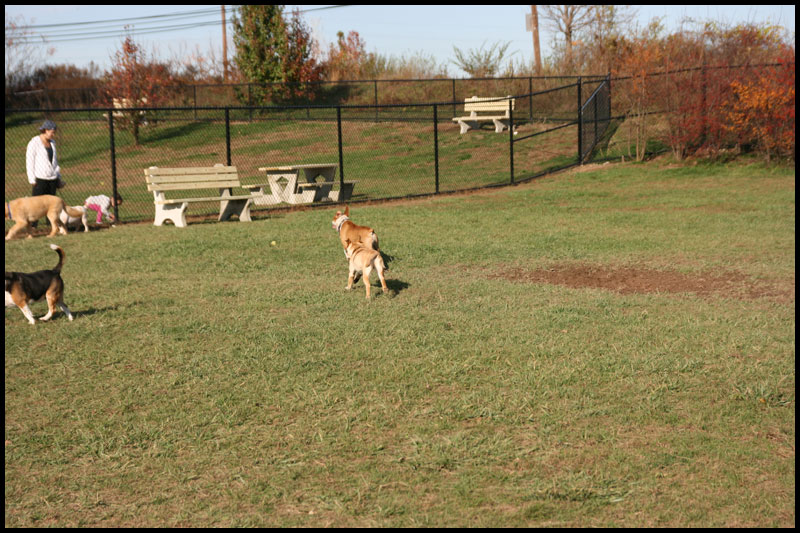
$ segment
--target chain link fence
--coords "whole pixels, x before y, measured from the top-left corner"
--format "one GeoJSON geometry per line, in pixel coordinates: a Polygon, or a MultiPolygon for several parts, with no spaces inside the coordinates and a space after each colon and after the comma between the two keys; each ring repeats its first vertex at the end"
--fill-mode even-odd
{"type": "MultiPolygon", "coordinates": [[[[45,118],[57,122],[56,144],[65,187],[58,192],[69,205],[82,205],[88,195],[120,193],[125,201],[118,209],[121,222],[153,220],[154,214],[153,197],[144,184],[144,169],[151,167],[206,167],[221,163],[236,166],[242,185],[266,183],[263,167],[306,164],[330,164],[338,166],[337,180],[356,181],[351,202],[435,194],[518,183],[554,170],[577,164],[599,137],[598,125],[606,125],[610,114],[610,91],[608,80],[589,80],[535,92],[517,94],[510,128],[497,134],[491,124],[462,134],[453,118],[464,115],[464,101],[420,104],[321,106],[249,106],[112,109],[48,109],[6,110],[5,144],[6,200],[31,195],[26,175],[25,148],[45,118]],[[143,119],[136,139],[126,117],[137,113],[143,119]],[[591,88],[591,97],[584,103],[582,98],[591,88]]],[[[217,213],[218,204],[192,204],[188,215],[209,215],[217,213]]],[[[256,217],[259,210],[276,207],[254,205],[256,217]]]]}
{"type": "MultiPolygon", "coordinates": [[[[486,95],[499,96],[535,93],[574,83],[579,76],[519,76],[494,78],[451,78],[323,81],[312,83],[313,104],[329,106],[350,105],[368,105],[373,106],[401,104],[411,102],[458,102],[475,95],[486,95]]],[[[166,106],[200,108],[236,105],[250,107],[261,105],[289,105],[297,102],[274,101],[270,102],[258,101],[255,95],[272,93],[265,84],[245,83],[172,85],[158,88],[166,106]]],[[[6,108],[51,109],[103,107],[103,88],[98,85],[93,87],[31,90],[6,94],[6,108]]],[[[605,76],[582,76],[584,84],[591,79],[600,79],[605,76]]],[[[285,86],[292,84],[274,83],[285,86]]]]}

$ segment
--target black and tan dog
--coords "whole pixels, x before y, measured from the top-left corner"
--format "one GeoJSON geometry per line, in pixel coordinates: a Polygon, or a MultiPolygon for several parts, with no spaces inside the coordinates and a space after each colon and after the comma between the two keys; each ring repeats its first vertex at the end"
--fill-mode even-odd
{"type": "Polygon", "coordinates": [[[60,275],[65,255],[62,249],[56,245],[50,244],[51,248],[59,254],[59,263],[52,270],[43,270],[33,273],[5,272],[5,289],[6,307],[18,306],[31,325],[36,323],[28,304],[46,297],[49,312],[39,320],[46,321],[53,317],[57,304],[72,322],[73,316],[63,299],[64,283],[60,275]]]}
{"type": "Polygon", "coordinates": [[[18,233],[24,229],[29,228],[31,224],[46,216],[50,222],[51,228],[49,236],[53,237],[58,232],[66,234],[66,229],[60,219],[60,214],[64,212],[73,217],[81,217],[82,213],[66,205],[62,198],[52,195],[42,195],[38,196],[19,198],[5,203],[5,217],[17,223],[9,231],[4,240],[10,240],[18,233]]]}
{"type": "Polygon", "coordinates": [[[386,269],[381,253],[369,246],[367,246],[362,243],[353,243],[347,238],[345,252],[349,262],[349,273],[347,290],[351,290],[357,279],[353,279],[357,273],[363,273],[364,284],[366,288],[366,298],[370,300],[370,275],[373,269],[377,271],[384,294],[388,292],[388,288],[384,276],[384,272],[386,269]]]}

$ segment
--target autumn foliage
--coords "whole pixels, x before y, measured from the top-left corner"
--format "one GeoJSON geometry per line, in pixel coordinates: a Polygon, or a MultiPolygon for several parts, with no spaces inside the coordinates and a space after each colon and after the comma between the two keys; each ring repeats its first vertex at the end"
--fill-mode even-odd
{"type": "Polygon", "coordinates": [[[749,79],[735,80],[731,83],[732,97],[727,106],[728,130],[736,136],[738,144],[753,144],[760,153],[764,154],[769,162],[774,156],[795,158],[795,63],[794,50],[786,47],[777,65],[760,68],[756,74],[749,79]]]}
{"type": "MultiPolygon", "coordinates": [[[[140,46],[136,44],[129,35],[123,41],[120,49],[115,53],[110,71],[105,76],[101,94],[100,104],[112,108],[121,106],[126,108],[147,107],[158,107],[170,98],[167,89],[172,83],[172,77],[167,66],[148,59],[140,46]]],[[[145,121],[146,113],[131,109],[117,113],[116,124],[120,127],[131,131],[136,145],[138,145],[140,128],[145,121]]]]}
{"type": "Polygon", "coordinates": [[[679,32],[662,38],[655,27],[620,42],[613,75],[620,81],[615,84],[615,106],[628,117],[630,130],[635,140],[637,160],[645,156],[647,139],[655,138],[670,147],[675,157],[679,159],[693,155],[714,157],[731,150],[738,151],[754,150],[769,160],[775,157],[794,157],[794,84],[794,48],[782,42],[777,30],[747,25],[728,29],[709,24],[697,32],[679,32]]]}
{"type": "Polygon", "coordinates": [[[298,100],[313,100],[321,77],[322,68],[315,57],[315,48],[310,31],[297,10],[289,17],[285,17],[283,5],[244,5],[239,7],[233,21],[236,50],[234,61],[243,80],[250,83],[248,103],[266,104],[298,100]]]}
{"type": "Polygon", "coordinates": [[[346,35],[340,31],[337,36],[337,43],[330,45],[326,65],[326,72],[328,80],[334,81],[360,79],[364,73],[365,67],[367,63],[368,54],[366,50],[364,42],[356,31],[351,31],[346,35]]]}

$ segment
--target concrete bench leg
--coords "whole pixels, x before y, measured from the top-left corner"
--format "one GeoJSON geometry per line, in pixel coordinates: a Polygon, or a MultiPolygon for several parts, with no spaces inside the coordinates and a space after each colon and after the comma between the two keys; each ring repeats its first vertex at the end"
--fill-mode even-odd
{"type": "Polygon", "coordinates": [[[282,197],[274,192],[267,193],[263,186],[256,191],[252,192],[254,205],[273,205],[281,203],[283,201],[282,197]]]}
{"type": "Polygon", "coordinates": [[[470,129],[477,129],[481,126],[478,121],[473,121],[459,120],[460,130],[460,134],[464,134],[470,129]]]}
{"type": "Polygon", "coordinates": [[[169,204],[165,205],[157,204],[155,206],[155,215],[154,226],[160,226],[168,220],[172,220],[172,221],[176,227],[186,227],[185,211],[189,204],[185,202],[180,204],[169,204]]]}
{"type": "Polygon", "coordinates": [[[222,200],[220,203],[220,213],[218,221],[226,221],[233,215],[237,215],[241,222],[251,222],[250,209],[252,202],[252,197],[251,199],[231,200],[222,200]]]}
{"type": "Polygon", "coordinates": [[[313,203],[316,191],[313,189],[307,190],[301,193],[294,193],[296,194],[288,193],[287,196],[287,203],[294,204],[298,204],[313,203]]]}
{"type": "Polygon", "coordinates": [[[334,202],[344,202],[349,200],[352,196],[353,191],[355,183],[350,183],[344,182],[341,186],[340,190],[335,191],[331,191],[329,195],[329,199],[334,202]]]}
{"type": "Polygon", "coordinates": [[[322,184],[316,190],[313,202],[319,202],[324,200],[328,200],[333,184],[332,182],[328,183],[322,184]]]}
{"type": "Polygon", "coordinates": [[[508,127],[509,120],[497,119],[493,119],[493,120],[495,127],[495,132],[497,133],[501,133],[504,129],[508,127]]]}

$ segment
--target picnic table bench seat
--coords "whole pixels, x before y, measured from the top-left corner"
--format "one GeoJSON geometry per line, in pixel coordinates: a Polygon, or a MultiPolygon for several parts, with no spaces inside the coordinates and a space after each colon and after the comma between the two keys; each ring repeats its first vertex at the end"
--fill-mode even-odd
{"type": "Polygon", "coordinates": [[[154,225],[159,226],[169,219],[178,227],[186,227],[185,211],[190,203],[205,202],[220,202],[219,221],[224,221],[235,215],[243,222],[251,221],[250,208],[254,198],[253,194],[241,195],[234,195],[232,189],[241,187],[236,166],[216,165],[212,167],[195,167],[173,168],[150,167],[144,170],[148,189],[154,195],[155,215],[154,225]],[[180,193],[178,198],[166,198],[167,193],[171,194],[180,193]],[[210,196],[206,191],[218,189],[218,193],[210,196]],[[206,194],[189,196],[189,192],[204,193],[206,194]]]}
{"type": "Polygon", "coordinates": [[[510,118],[509,110],[514,111],[515,100],[510,95],[506,97],[479,97],[475,96],[465,99],[464,108],[465,113],[470,113],[469,116],[454,117],[452,121],[457,122],[460,126],[460,133],[463,134],[472,129],[479,129],[482,122],[492,122],[495,126],[495,132],[499,133],[510,126],[510,118]],[[494,115],[479,115],[478,112],[483,113],[489,112],[494,115]]]}

